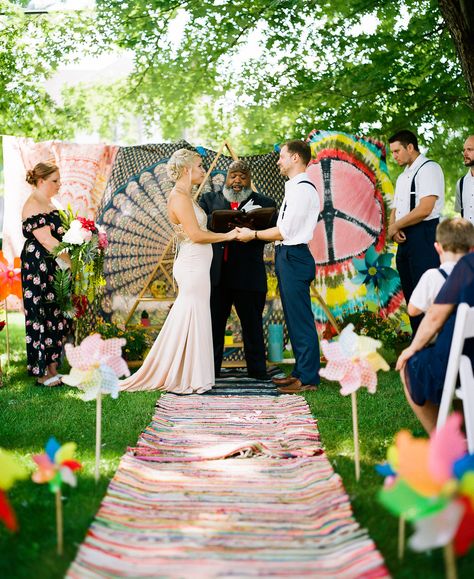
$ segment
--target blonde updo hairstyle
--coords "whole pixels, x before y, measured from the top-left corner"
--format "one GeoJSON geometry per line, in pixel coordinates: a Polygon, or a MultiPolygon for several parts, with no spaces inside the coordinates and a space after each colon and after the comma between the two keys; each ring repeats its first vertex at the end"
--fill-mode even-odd
{"type": "Polygon", "coordinates": [[[167,164],[167,173],[171,180],[176,181],[181,178],[183,174],[185,169],[192,167],[196,160],[200,158],[199,154],[193,151],[184,148],[178,150],[173,153],[169,160],[167,164]]]}
{"type": "Polygon", "coordinates": [[[53,163],[42,162],[38,163],[31,169],[26,172],[26,182],[35,187],[38,183],[39,179],[46,179],[50,175],[54,173],[59,171],[58,167],[53,163]]]}

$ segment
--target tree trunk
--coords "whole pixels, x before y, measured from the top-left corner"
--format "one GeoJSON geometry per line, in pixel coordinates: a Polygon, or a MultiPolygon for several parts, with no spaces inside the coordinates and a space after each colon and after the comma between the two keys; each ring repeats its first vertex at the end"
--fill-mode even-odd
{"type": "Polygon", "coordinates": [[[474,109],[474,2],[471,0],[438,0],[441,13],[445,21],[456,48],[468,90],[471,107],[474,109]]]}

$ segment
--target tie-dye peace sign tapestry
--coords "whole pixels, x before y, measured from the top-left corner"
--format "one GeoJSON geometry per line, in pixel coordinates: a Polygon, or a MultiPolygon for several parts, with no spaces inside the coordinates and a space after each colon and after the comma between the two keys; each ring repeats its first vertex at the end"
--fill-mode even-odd
{"type": "MultiPolygon", "coordinates": [[[[403,299],[398,273],[392,267],[394,259],[393,249],[386,245],[386,224],[387,208],[393,196],[393,187],[388,176],[384,144],[372,139],[331,131],[313,131],[309,136],[312,152],[312,160],[307,170],[308,175],[317,188],[321,203],[321,215],[312,240],[309,245],[316,262],[316,287],[335,317],[343,318],[344,314],[366,309],[376,309],[384,316],[395,313],[403,299]]],[[[313,306],[316,319],[322,322],[328,319],[317,301],[313,306]]]]}

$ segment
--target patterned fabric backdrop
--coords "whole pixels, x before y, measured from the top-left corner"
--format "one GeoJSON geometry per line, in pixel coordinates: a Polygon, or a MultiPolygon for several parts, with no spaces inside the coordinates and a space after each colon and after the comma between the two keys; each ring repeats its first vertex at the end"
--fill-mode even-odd
{"type": "MultiPolygon", "coordinates": [[[[185,141],[128,147],[81,145],[55,142],[35,143],[30,139],[4,137],[5,183],[6,187],[4,238],[5,254],[18,255],[23,243],[20,224],[21,208],[30,190],[24,181],[25,170],[41,160],[53,160],[60,166],[62,185],[60,195],[63,204],[71,203],[82,214],[93,216],[107,228],[110,243],[105,263],[107,285],[102,314],[109,319],[126,315],[167,247],[167,257],[153,282],[150,296],[162,299],[162,313],[164,318],[174,295],[172,276],[173,249],[170,245],[172,234],[166,213],[166,198],[172,184],[166,175],[166,163],[173,152],[180,148],[196,150],[202,155],[204,167],[209,168],[217,153],[202,147],[195,148],[185,141]]],[[[336,317],[341,320],[345,314],[365,308],[368,302],[376,302],[384,314],[395,313],[403,299],[398,276],[391,276],[387,283],[379,285],[376,293],[366,284],[356,285],[353,281],[358,271],[353,258],[363,261],[367,251],[387,252],[384,226],[387,208],[393,193],[385,161],[385,147],[372,139],[331,131],[314,131],[308,136],[314,158],[307,172],[317,188],[323,210],[310,247],[317,264],[316,287],[336,317]]],[[[284,195],[284,183],[276,164],[278,153],[245,157],[252,168],[253,183],[259,191],[274,198],[280,206],[284,195]]],[[[223,185],[227,168],[232,160],[228,155],[221,155],[204,190],[220,190],[223,185]]],[[[264,322],[266,327],[270,322],[281,323],[283,319],[278,299],[269,294],[264,322]]],[[[328,321],[318,302],[314,301],[314,313],[319,325],[328,321]]],[[[268,276],[273,276],[273,244],[267,244],[268,276]]]]}

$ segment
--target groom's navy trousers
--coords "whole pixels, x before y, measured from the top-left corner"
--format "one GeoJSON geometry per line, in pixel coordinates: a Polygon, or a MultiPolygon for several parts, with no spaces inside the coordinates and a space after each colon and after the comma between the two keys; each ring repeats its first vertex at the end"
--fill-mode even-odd
{"type": "Polygon", "coordinates": [[[320,357],[318,340],[313,313],[311,308],[310,285],[315,276],[315,263],[307,244],[293,245],[285,245],[281,244],[276,246],[275,253],[275,267],[285,319],[291,344],[295,355],[296,363],[292,373],[294,377],[299,378],[304,385],[310,384],[312,385],[319,384],[320,357]]]}

